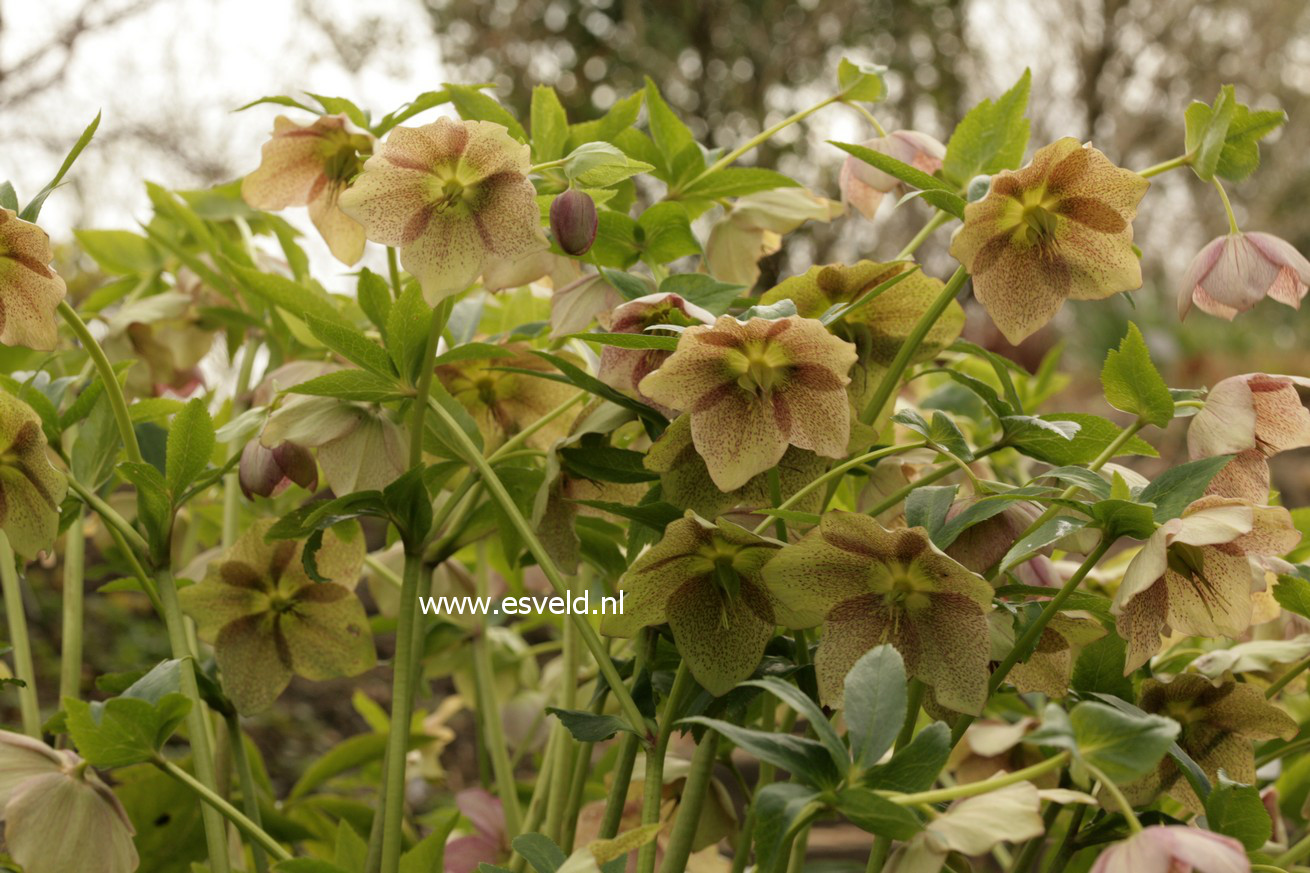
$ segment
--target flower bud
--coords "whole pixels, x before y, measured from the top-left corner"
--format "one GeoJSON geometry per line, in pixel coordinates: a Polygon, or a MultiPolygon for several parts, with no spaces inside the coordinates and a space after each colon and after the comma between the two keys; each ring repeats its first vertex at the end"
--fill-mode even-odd
{"type": "Polygon", "coordinates": [[[276,496],[293,482],[310,491],[316,490],[318,482],[317,464],[308,449],[291,441],[284,442],[271,449],[265,447],[256,439],[252,439],[243,449],[238,468],[240,486],[248,499],[253,499],[255,495],[266,497],[276,496]]]}
{"type": "Polygon", "coordinates": [[[590,196],[576,189],[570,189],[557,197],[551,204],[550,213],[551,229],[560,248],[570,255],[579,256],[590,250],[596,238],[598,225],[598,215],[595,204],[590,196]]]}
{"type": "MultiPolygon", "coordinates": [[[[1017,540],[1040,514],[1040,508],[1027,501],[1016,501],[1007,505],[1001,512],[965,529],[945,551],[947,555],[977,573],[985,573],[1000,562],[1017,540]]],[[[977,498],[956,501],[947,512],[946,521],[951,520],[977,503],[977,498]]]]}

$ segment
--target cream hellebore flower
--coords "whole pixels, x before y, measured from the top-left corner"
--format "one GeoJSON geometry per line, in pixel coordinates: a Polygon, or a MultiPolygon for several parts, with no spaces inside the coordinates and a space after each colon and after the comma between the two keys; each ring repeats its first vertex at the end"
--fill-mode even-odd
{"type": "Polygon", "coordinates": [[[634,637],[641,628],[668,623],[676,645],[694,678],[715,696],[723,695],[749,676],[759,664],[776,625],[774,598],[761,583],[760,568],[781,546],[777,541],[754,535],[746,529],[722,520],[716,525],[691,514],[668,525],[661,540],[638,557],[618,582],[625,598],[624,612],[603,617],[601,631],[610,636],[634,637]]]}
{"type": "Polygon", "coordinates": [[[58,533],[59,508],[67,493],[67,480],[63,473],[52,466],[46,451],[47,441],[38,415],[26,404],[4,391],[0,391],[0,526],[17,554],[29,558],[52,546],[58,533]]]}
{"type": "Polygon", "coordinates": [[[340,200],[342,211],[363,225],[369,240],[399,248],[401,264],[420,282],[425,299],[432,305],[472,284],[494,262],[512,261],[547,247],[534,187],[526,176],[531,165],[529,146],[514,139],[505,127],[491,122],[442,119],[420,127],[396,127],[364,165],[364,171],[340,200]]]}
{"type": "Polygon", "coordinates": [[[220,559],[211,563],[202,582],[179,591],[183,610],[196,621],[199,637],[213,644],[222,686],[240,713],[247,714],[268,709],[296,674],[315,681],[357,675],[376,665],[376,655],[367,617],[354,589],[364,557],[363,534],[354,522],[328,530],[316,555],[317,572],[329,582],[312,581],[302,563],[303,542],[264,539],[274,521],[269,518],[250,526],[220,559]]]}
{"type": "Polygon", "coordinates": [[[56,308],[66,295],[66,283],[49,265],[53,258],[53,250],[48,235],[36,225],[20,219],[14,211],[0,207],[0,343],[43,351],[53,350],[58,342],[56,308]]]}
{"type": "Polygon", "coordinates": [[[1182,825],[1155,825],[1146,828],[1123,841],[1107,848],[1098,856],[1091,869],[1091,873],[1207,873],[1249,873],[1251,866],[1244,847],[1235,839],[1204,829],[1182,825]]]}
{"type": "Polygon", "coordinates": [[[365,229],[340,209],[341,197],[373,147],[373,137],[352,128],[344,114],[321,116],[309,124],[301,125],[281,115],[275,119],[272,137],[262,146],[260,166],[242,180],[242,198],[253,208],[274,211],[293,206],[307,206],[310,218],[336,259],[347,265],[354,265],[364,253],[365,229]]]}
{"type": "Polygon", "coordinates": [[[794,231],[808,220],[829,222],[841,216],[844,210],[841,204],[815,195],[803,188],[784,188],[740,197],[712,228],[706,246],[706,260],[709,273],[724,282],[753,286],[759,277],[759,260],[780,250],[782,235],[794,231]]]}
{"type": "MultiPolygon", "coordinates": [[[[528,426],[534,424],[548,413],[577,394],[577,389],[552,380],[503,369],[512,368],[550,374],[559,372],[550,363],[532,353],[525,342],[501,345],[507,356],[465,359],[436,367],[436,376],[444,388],[466,409],[477,424],[487,449],[493,450],[528,426]]],[[[545,451],[570,432],[570,419],[559,416],[534,432],[527,440],[526,446],[545,451]]]]}
{"type": "Polygon", "coordinates": [[[1043,799],[1038,789],[1030,782],[1019,782],[988,793],[956,801],[944,813],[928,822],[921,832],[899,847],[888,861],[887,873],[938,873],[945,865],[949,855],[954,851],[972,858],[984,855],[1003,842],[1019,842],[1044,834],[1045,828],[1040,812],[1043,799]]]}
{"type": "MultiPolygon", "coordinates": [[[[647,295],[627,302],[615,308],[610,318],[610,332],[640,334],[669,337],[673,335],[666,331],[646,332],[649,327],[666,324],[684,327],[713,324],[715,319],[711,313],[685,300],[680,295],[665,292],[647,295]]],[[[672,353],[659,349],[627,349],[615,346],[605,346],[602,350],[597,375],[601,381],[624,394],[650,404],[670,418],[674,415],[672,410],[643,396],[636,387],[645,377],[659,368],[672,353]]]]}
{"type": "Polygon", "coordinates": [[[1131,220],[1150,183],[1138,174],[1115,166],[1103,153],[1068,136],[1037,151],[1031,163],[1017,171],[1004,171],[993,176],[987,196],[966,206],[964,223],[954,236],[950,252],[972,275],[975,295],[1009,342],[1017,344],[1052,319],[1067,299],[1095,300],[1138,288],[1142,282],[1140,263],[1133,249],[1131,220]]]}
{"type": "Polygon", "coordinates": [[[56,751],[38,740],[0,729],[0,821],[4,826],[4,850],[28,873],[64,873],[95,870],[99,873],[132,873],[140,864],[133,840],[134,828],[117,796],[76,753],[68,750],[56,751]]]}
{"type": "MultiPolygon", "coordinates": [[[[844,203],[857,209],[865,218],[872,219],[885,195],[903,186],[900,180],[851,155],[842,164],[839,175],[839,185],[844,203]]],[[[897,130],[889,134],[866,141],[861,145],[872,150],[889,156],[931,175],[941,168],[946,149],[942,143],[930,135],[915,130],[897,130]]]]}
{"type": "Polygon", "coordinates": [[[854,346],[832,335],[819,321],[794,316],[773,320],[753,318],[743,323],[725,314],[711,326],[691,326],[682,333],[676,351],[654,372],[642,379],[637,390],[660,405],[690,413],[692,439],[717,487],[729,492],[777,464],[790,445],[833,458],[845,457],[851,429],[851,411],[845,388],[850,380],[847,374],[857,357],[854,346]]]}
{"type": "Polygon", "coordinates": [[[904,657],[907,674],[931,686],[937,704],[956,711],[979,714],[987,697],[989,634],[986,613],[992,601],[992,586],[936,549],[923,528],[888,530],[866,515],[831,511],[799,541],[784,548],[763,568],[763,580],[778,604],[779,622],[798,629],[824,625],[815,664],[820,692],[825,704],[842,706],[844,677],[860,656],[877,645],[891,643],[904,657]]]}
{"type": "Polygon", "coordinates": [[[1178,301],[1179,319],[1185,318],[1193,304],[1205,312],[1231,321],[1239,313],[1249,310],[1266,297],[1297,309],[1310,287],[1310,262],[1286,241],[1267,233],[1238,231],[1214,239],[1197,253],[1184,275],[1178,301]]]}
{"type": "Polygon", "coordinates": [[[1119,634],[1128,644],[1124,675],[1130,674],[1161,649],[1161,637],[1176,633],[1209,637],[1237,637],[1250,626],[1252,617],[1252,568],[1249,556],[1279,556],[1296,547],[1301,537],[1286,508],[1254,505],[1240,499],[1206,496],[1192,503],[1179,518],[1169,520],[1159,527],[1129,564],[1111,607],[1119,634]]]}
{"type": "MultiPolygon", "coordinates": [[[[1202,769],[1213,785],[1222,769],[1230,780],[1246,784],[1256,782],[1253,742],[1280,738],[1289,740],[1297,734],[1298,723],[1281,709],[1266,700],[1262,690],[1254,684],[1236,682],[1230,675],[1216,682],[1194,673],[1182,673],[1167,683],[1149,678],[1142,683],[1138,706],[1146,712],[1170,717],[1182,725],[1178,743],[1202,769]]],[[[1165,755],[1154,772],[1124,787],[1125,796],[1135,806],[1144,804],[1163,791],[1194,812],[1201,813],[1204,807],[1172,758],[1165,755]]]]}
{"type": "Polygon", "coordinates": [[[1254,503],[1266,503],[1270,488],[1270,471],[1266,459],[1283,451],[1310,446],[1310,412],[1301,401],[1297,388],[1310,389],[1310,378],[1254,373],[1230,377],[1217,383],[1206,396],[1204,406],[1191,420],[1187,436],[1190,459],[1195,460],[1229,454],[1236,455],[1210,482],[1208,493],[1241,498],[1254,503]]]}

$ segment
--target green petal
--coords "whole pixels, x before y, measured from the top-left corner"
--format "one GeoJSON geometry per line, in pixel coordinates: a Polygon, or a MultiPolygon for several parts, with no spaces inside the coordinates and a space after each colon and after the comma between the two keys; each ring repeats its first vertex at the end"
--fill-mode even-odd
{"type": "Polygon", "coordinates": [[[843,704],[845,678],[858,659],[875,646],[888,642],[892,629],[892,616],[877,595],[865,594],[844,601],[830,611],[823,626],[820,642],[815,658],[815,667],[821,699],[827,705],[838,708],[843,704]]]}
{"type": "MultiPolygon", "coordinates": [[[[833,543],[824,535],[835,527],[846,524],[862,527],[876,523],[864,516],[830,513],[825,515],[819,527],[813,529],[795,543],[781,549],[762,569],[762,578],[777,604],[777,619],[788,627],[804,629],[819,624],[836,605],[851,598],[869,593],[867,578],[873,558],[866,552],[856,552],[844,547],[851,541],[839,538],[833,543]]],[[[843,672],[837,679],[838,685],[845,676],[843,672]]]]}
{"type": "Polygon", "coordinates": [[[66,283],[49,265],[53,258],[53,251],[48,235],[36,225],[19,219],[13,211],[0,208],[0,343],[43,351],[54,350],[58,340],[57,306],[66,296],[66,283]]]}
{"type": "MultiPolygon", "coordinates": [[[[196,622],[198,636],[209,642],[213,642],[222,628],[229,623],[243,617],[260,614],[267,610],[270,602],[267,593],[258,588],[235,585],[222,581],[220,572],[211,572],[203,582],[181,589],[178,593],[182,610],[196,622]]],[[[224,562],[230,571],[246,566],[232,562],[224,562]]]]}
{"type": "Polygon", "coordinates": [[[632,637],[642,627],[658,625],[667,621],[666,605],[671,596],[688,580],[706,575],[710,568],[707,560],[695,554],[696,550],[711,541],[713,528],[708,522],[691,516],[668,523],[661,540],[639,556],[619,580],[618,586],[624,593],[624,612],[608,615],[602,620],[602,630],[606,635],[632,637]]]}
{"type": "Polygon", "coordinates": [[[46,441],[39,418],[31,408],[6,392],[0,392],[0,452],[6,460],[0,463],[0,523],[14,550],[21,556],[29,558],[52,546],[58,533],[59,507],[67,493],[67,481],[64,474],[54,468],[48,458],[46,441]]]}
{"type": "Polygon", "coordinates": [[[276,617],[271,611],[240,618],[227,624],[219,631],[214,646],[222,687],[240,713],[249,714],[267,710],[288,685],[292,676],[289,653],[277,640],[276,617]]]}
{"type": "Polygon", "coordinates": [[[5,839],[8,852],[28,873],[68,873],[72,871],[96,871],[100,873],[132,873],[140,862],[133,841],[133,830],[124,810],[110,790],[92,773],[81,779],[61,771],[28,779],[16,792],[5,809],[5,839]]]}
{"type": "Polygon", "coordinates": [[[360,601],[349,589],[334,583],[310,583],[294,594],[294,607],[281,616],[280,629],[292,671],[311,680],[320,680],[358,675],[376,665],[376,653],[366,614],[360,601]]]}
{"type": "Polygon", "coordinates": [[[917,634],[920,648],[920,659],[913,674],[932,687],[937,702],[946,708],[975,715],[980,713],[987,698],[989,640],[986,616],[977,603],[965,596],[954,594],[935,594],[930,597],[931,605],[926,609],[908,611],[909,620],[917,634]]]}
{"type": "Polygon", "coordinates": [[[773,635],[774,627],[767,601],[753,585],[743,580],[738,598],[727,598],[708,578],[687,581],[669,599],[667,606],[668,620],[677,646],[695,679],[715,696],[726,693],[751,674],[760,662],[766,645],[773,635]]]}

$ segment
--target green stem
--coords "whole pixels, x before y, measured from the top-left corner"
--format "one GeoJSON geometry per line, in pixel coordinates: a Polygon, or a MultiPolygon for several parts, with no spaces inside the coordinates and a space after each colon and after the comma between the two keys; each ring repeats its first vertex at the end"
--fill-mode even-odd
{"type": "Polygon", "coordinates": [[[1264,752],[1256,756],[1255,761],[1257,769],[1270,762],[1300,751],[1310,747],[1310,735],[1285,744],[1275,749],[1264,752]]]}
{"type": "MultiPolygon", "coordinates": [[[[941,466],[902,487],[866,512],[869,516],[877,516],[901,503],[910,493],[917,489],[932,484],[959,469],[953,462],[941,466]]],[[[998,444],[987,447],[974,453],[975,460],[980,459],[997,451],[1003,447],[998,444]]]]}
{"type": "Polygon", "coordinates": [[[962,266],[957,269],[944,286],[938,297],[923,314],[901,346],[870,401],[859,418],[864,424],[871,424],[876,419],[893,395],[910,362],[928,332],[955,299],[969,275],[962,266]]]}
{"type": "Polygon", "coordinates": [[[1117,785],[1097,768],[1084,762],[1085,767],[1091,775],[1100,780],[1102,787],[1115,801],[1126,821],[1132,834],[1140,833],[1143,829],[1133,810],[1131,805],[1117,785]]]}
{"type": "Polygon", "coordinates": [[[0,531],[0,581],[3,587],[3,599],[7,615],[10,641],[13,650],[16,678],[25,683],[18,690],[21,717],[24,733],[39,740],[42,735],[40,712],[34,669],[20,579],[16,565],[16,558],[7,536],[0,531]]]}
{"type": "Polygon", "coordinates": [[[1223,204],[1226,214],[1231,234],[1236,235],[1241,232],[1238,226],[1232,206],[1228,196],[1222,184],[1217,176],[1212,178],[1212,183],[1218,192],[1223,204]]]}
{"type": "Polygon", "coordinates": [[[874,115],[866,108],[861,104],[857,102],[845,102],[845,105],[859,113],[867,120],[877,133],[879,137],[884,137],[888,134],[885,129],[874,115]]]}
{"type": "Polygon", "coordinates": [[[70,489],[74,491],[82,502],[96,512],[104,522],[118,532],[138,557],[149,557],[149,548],[144,539],[130,523],[86,486],[70,476],[67,479],[70,489]]]}
{"type": "Polygon", "coordinates": [[[842,100],[841,95],[833,95],[806,109],[799,111],[761,132],[708,167],[686,185],[683,190],[691,188],[698,182],[715,172],[729,166],[745,154],[771,138],[785,128],[808,117],[818,111],[842,100]]]}
{"type": "MultiPolygon", "coordinates": [[[[240,507],[239,472],[235,469],[225,474],[223,482],[223,508],[221,540],[223,550],[230,548],[237,538],[239,525],[240,507]]],[[[247,341],[242,347],[242,358],[233,392],[230,411],[231,417],[235,418],[245,410],[246,406],[245,396],[249,388],[257,344],[253,339],[247,341]]],[[[234,443],[228,446],[229,454],[242,448],[234,443]]]]}
{"type": "MultiPolygon", "coordinates": [[[[634,734],[625,732],[621,739],[613,777],[607,798],[598,837],[602,839],[611,839],[617,834],[626,805],[631,777],[640,743],[640,738],[634,734]]],[[[658,635],[654,630],[647,628],[640,632],[635,643],[631,681],[634,688],[641,679],[649,660],[653,659],[658,644],[658,635]]]]}
{"type": "Polygon", "coordinates": [[[1265,693],[1266,699],[1271,699],[1280,691],[1310,667],[1310,656],[1293,665],[1267,688],[1265,693]]]}
{"type": "MultiPolygon", "coordinates": [[[[553,781],[547,804],[545,833],[558,844],[563,842],[562,833],[570,787],[569,775],[573,769],[575,747],[570,737],[561,732],[561,740],[555,749],[557,779],[553,781]]],[[[559,703],[561,709],[572,710],[577,708],[578,646],[576,636],[576,625],[564,622],[562,630],[563,635],[562,670],[559,703]]],[[[563,732],[567,730],[558,722],[553,729],[563,732]]]]}
{"type": "MultiPolygon", "coordinates": [[[[238,713],[233,711],[225,716],[234,765],[238,775],[244,813],[256,826],[262,827],[262,823],[252,766],[247,751],[238,713]]],[[[263,845],[257,842],[251,847],[256,873],[267,873],[268,869],[267,852],[263,845]]]]}
{"type": "Polygon", "coordinates": [[[802,873],[805,863],[811,827],[808,823],[798,831],[791,844],[788,862],[786,869],[787,873],[802,873]]]}
{"type": "Polygon", "coordinates": [[[393,246],[388,246],[386,250],[389,276],[393,294],[396,299],[399,299],[403,292],[398,261],[397,251],[393,246]]]}
{"type": "MultiPolygon", "coordinates": [[[[643,787],[642,826],[659,823],[663,791],[663,776],[665,759],[675,723],[682,707],[683,699],[693,684],[690,671],[685,661],[680,661],[660,724],[654,748],[647,750],[643,787]]],[[[645,844],[638,850],[637,873],[655,873],[656,843],[652,841],[645,844]]]]}
{"type": "Polygon", "coordinates": [[[60,700],[80,697],[82,677],[83,643],[85,544],[85,509],[80,507],[67,532],[63,557],[62,637],[60,651],[60,700]]]}
{"type": "Polygon", "coordinates": [[[411,675],[415,667],[415,627],[417,623],[419,578],[423,566],[421,555],[406,551],[398,610],[395,652],[393,658],[393,685],[390,728],[386,752],[382,797],[382,819],[380,869],[384,873],[397,873],[402,848],[404,809],[406,756],[410,731],[410,716],[413,708],[414,686],[411,675]]]}
{"type": "MultiPolygon", "coordinates": [[[[766,476],[769,493],[769,500],[774,507],[781,507],[783,503],[780,476],[777,466],[772,466],[767,471],[766,476]]],[[[782,517],[774,518],[775,526],[775,537],[786,544],[788,538],[786,523],[782,517]]],[[[766,528],[768,523],[767,519],[753,531],[758,535],[766,528]]]]}
{"type": "MultiPolygon", "coordinates": [[[[1114,543],[1104,537],[1065,584],[1047,603],[1036,619],[1030,624],[992,674],[988,683],[988,697],[1001,686],[1015,664],[1027,657],[1033,652],[1045,628],[1072,595],[1086,576],[1096,565],[1114,543]]],[[[952,732],[952,747],[958,742],[967,728],[974,720],[974,716],[963,714],[957,721],[952,732]]]]}
{"type": "Polygon", "coordinates": [[[1192,161],[1192,155],[1189,153],[1168,160],[1139,171],[1138,174],[1143,178],[1150,178],[1163,173],[1180,167],[1189,165],[1192,161]]]}
{"type": "Polygon", "coordinates": [[[528,173],[533,174],[540,173],[546,170],[560,168],[564,167],[566,163],[566,159],[559,159],[557,160],[547,161],[540,164],[533,165],[529,168],[528,173]]]}
{"type": "Polygon", "coordinates": [[[950,221],[955,216],[943,211],[938,211],[915,235],[896,256],[895,260],[905,259],[911,255],[938,229],[950,221]]]}
{"type": "Polygon", "coordinates": [[[143,460],[123,391],[111,364],[104,352],[76,311],[65,300],[58,304],[57,311],[71,328],[94,363],[101,377],[129,461],[141,464],[143,460]]]}
{"type": "Polygon", "coordinates": [[[1273,860],[1273,864],[1278,867],[1287,868],[1291,865],[1310,855],[1310,835],[1307,835],[1293,845],[1286,851],[1273,860]]]}
{"type": "Polygon", "coordinates": [[[445,299],[434,309],[422,359],[424,363],[419,373],[416,385],[416,401],[413,408],[413,419],[411,424],[408,465],[411,469],[422,462],[424,426],[427,408],[426,400],[430,395],[435,369],[433,363],[441,335],[450,309],[445,299]]]}
{"type": "MultiPolygon", "coordinates": [[[[738,837],[731,873],[743,873],[748,863],[757,816],[756,801],[761,790],[773,781],[775,768],[767,762],[760,762],[755,786],[751,793],[747,815],[738,837]]],[[[763,706],[760,722],[761,729],[770,734],[774,731],[776,716],[776,706],[766,694],[761,697],[763,706]]]]}
{"type": "MultiPolygon", "coordinates": [[[[187,717],[188,731],[196,780],[205,791],[219,799],[215,788],[217,781],[212,748],[209,737],[208,709],[200,695],[195,672],[195,658],[187,637],[185,621],[178,598],[176,585],[170,571],[166,568],[156,572],[156,586],[173,657],[180,660],[179,677],[180,690],[192,703],[187,717]]],[[[230,867],[225,827],[220,809],[212,804],[202,810],[210,868],[213,873],[229,873],[230,867]]]]}
{"type": "Polygon", "coordinates": [[[681,873],[685,868],[695,834],[701,823],[701,813],[710,783],[718,748],[718,733],[707,730],[693,755],[688,776],[683,789],[669,841],[666,846],[660,873],[681,873]]]}
{"type": "MultiPolygon", "coordinates": [[[[485,487],[500,506],[538,564],[556,594],[562,597],[567,596],[568,588],[562,575],[529,523],[487,460],[477,449],[448,411],[429,397],[429,406],[441,421],[447,438],[453,442],[458,450],[477,470],[485,487]]],[[[649,727],[628,690],[623,684],[602,642],[586,616],[570,614],[570,619],[576,624],[584,643],[594,658],[617,700],[624,715],[635,728],[649,727]]]]}
{"type": "Polygon", "coordinates": [[[1013,863],[1009,866],[1009,873],[1023,873],[1033,868],[1039,854],[1046,842],[1046,838],[1063,808],[1059,803],[1049,802],[1043,814],[1043,828],[1040,834],[1027,840],[1019,851],[1014,857],[1013,863]]]}
{"type": "Polygon", "coordinates": [[[212,790],[203,782],[172,762],[160,757],[155,760],[155,765],[195,792],[207,805],[206,809],[213,812],[219,819],[226,818],[280,862],[291,860],[292,855],[261,827],[212,790]]]}
{"type": "MultiPolygon", "coordinates": [[[[886,457],[925,447],[926,442],[920,441],[915,443],[886,447],[872,451],[848,460],[832,468],[805,485],[784,501],[775,505],[778,510],[787,510],[801,501],[810,493],[828,482],[839,478],[851,469],[874,462],[886,457]]],[[[754,529],[755,534],[761,534],[771,521],[767,518],[754,529]]],[[[945,472],[949,473],[951,469],[947,468],[945,472]]]]}
{"type": "Polygon", "coordinates": [[[957,785],[951,787],[906,794],[889,794],[885,798],[895,804],[902,806],[913,806],[921,804],[936,804],[985,794],[997,789],[1033,779],[1064,766],[1070,758],[1070,752],[1062,751],[1056,755],[1031,766],[1009,773],[1003,773],[985,780],[957,785]]]}
{"type": "Polygon", "coordinates": [[[1054,854],[1045,869],[1049,873],[1063,873],[1067,866],[1068,862],[1075,850],[1076,839],[1088,807],[1083,804],[1076,804],[1069,823],[1059,847],[1054,854]]]}

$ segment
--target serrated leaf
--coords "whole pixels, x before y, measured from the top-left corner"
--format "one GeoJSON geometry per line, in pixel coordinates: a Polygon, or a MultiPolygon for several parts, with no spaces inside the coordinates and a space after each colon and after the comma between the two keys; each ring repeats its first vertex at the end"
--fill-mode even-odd
{"type": "Polygon", "coordinates": [[[1256,787],[1228,780],[1221,772],[1218,784],[1214,786],[1205,803],[1206,823],[1210,830],[1237,839],[1249,853],[1261,848],[1272,836],[1272,821],[1256,787]]]}
{"type": "Polygon", "coordinates": [[[336,397],[344,401],[379,402],[400,398],[402,394],[394,382],[366,370],[348,369],[325,374],[295,385],[288,389],[290,393],[308,395],[336,397]]]}
{"type": "Polygon", "coordinates": [[[1016,168],[1021,164],[1030,133],[1030,124],[1025,116],[1031,83],[1031,71],[1026,69],[1014,86],[995,101],[985,99],[967,113],[956,127],[947,144],[941,174],[961,189],[976,176],[1016,168]]]}
{"type": "Polygon", "coordinates": [[[563,157],[569,134],[569,130],[566,112],[553,87],[544,84],[535,86],[532,93],[531,112],[532,153],[534,162],[543,163],[556,160],[563,157]]]}
{"type": "Polygon", "coordinates": [[[1118,348],[1109,351],[1101,372],[1101,379],[1106,399],[1113,407],[1137,416],[1141,420],[1162,428],[1167,427],[1174,417],[1174,402],[1166,384],[1151,360],[1149,350],[1137,325],[1130,321],[1127,332],[1118,348]]]}
{"type": "Polygon", "coordinates": [[[698,716],[681,719],[681,723],[699,724],[716,731],[751,755],[780,767],[812,787],[827,788],[835,786],[839,780],[839,774],[826,748],[820,743],[803,737],[769,732],[738,726],[722,720],[698,716]]]}
{"type": "Polygon", "coordinates": [[[207,466],[216,444],[213,422],[201,398],[193,398],[174,418],[168,432],[165,479],[168,489],[175,500],[197,479],[207,466]]]}
{"type": "Polygon", "coordinates": [[[1024,561],[1047,546],[1088,525],[1087,519],[1064,516],[1057,516],[1046,521],[1035,530],[1015,543],[1006,554],[998,566],[999,572],[1003,572],[1024,561]]]}
{"type": "Polygon", "coordinates": [[[1232,460],[1232,455],[1223,455],[1186,463],[1167,470],[1147,485],[1138,496],[1138,501],[1155,504],[1155,520],[1160,523],[1180,516],[1189,504],[1203,496],[1212,479],[1232,460]]]}
{"type": "Polygon", "coordinates": [[[676,349],[678,342],[678,336],[667,333],[599,333],[580,333],[567,335],[562,339],[576,339],[601,345],[629,349],[644,350],[653,349],[671,351],[676,349]]]}
{"type": "Polygon", "coordinates": [[[626,720],[615,716],[599,714],[586,711],[564,709],[552,706],[546,708],[546,712],[556,716],[577,742],[593,743],[608,740],[621,731],[639,734],[626,720]]]}
{"type": "Polygon", "coordinates": [[[368,371],[388,379],[395,378],[395,370],[391,360],[386,351],[353,328],[337,323],[325,321],[313,315],[309,315],[306,320],[308,326],[315,337],[331,350],[368,371]]]}
{"type": "Polygon", "coordinates": [[[704,176],[680,192],[681,199],[701,198],[711,200],[743,196],[754,193],[782,188],[800,187],[800,183],[777,171],[761,168],[728,167],[704,176]]]}
{"type": "Polygon", "coordinates": [[[1192,156],[1191,167],[1199,178],[1208,182],[1213,179],[1228,135],[1228,131],[1236,111],[1235,86],[1225,85],[1221,89],[1213,104],[1209,105],[1196,101],[1190,104],[1184,112],[1186,151],[1192,156]]]}
{"type": "Polygon", "coordinates": [[[527,142],[527,135],[519,121],[501,104],[477,88],[465,85],[456,85],[447,83],[443,86],[462,119],[488,121],[505,126],[512,136],[521,142],[527,142]]]}
{"type": "Polygon", "coordinates": [[[661,265],[686,256],[700,254],[702,250],[699,242],[692,231],[687,211],[682,205],[674,202],[660,202],[642,212],[637,221],[637,227],[640,232],[642,256],[647,263],[661,265]]]}
{"type": "MultiPolygon", "coordinates": [[[[1073,465],[1084,465],[1092,462],[1118,438],[1122,430],[1112,422],[1099,416],[1085,413],[1056,413],[1037,416],[1038,420],[1049,423],[1068,423],[1078,425],[1078,430],[1071,439],[1066,439],[1029,421],[1020,437],[1011,439],[1012,444],[1022,452],[1034,458],[1056,466],[1073,465]]],[[[1157,458],[1158,452],[1149,444],[1135,436],[1119,447],[1116,456],[1136,454],[1157,458]]]]}

